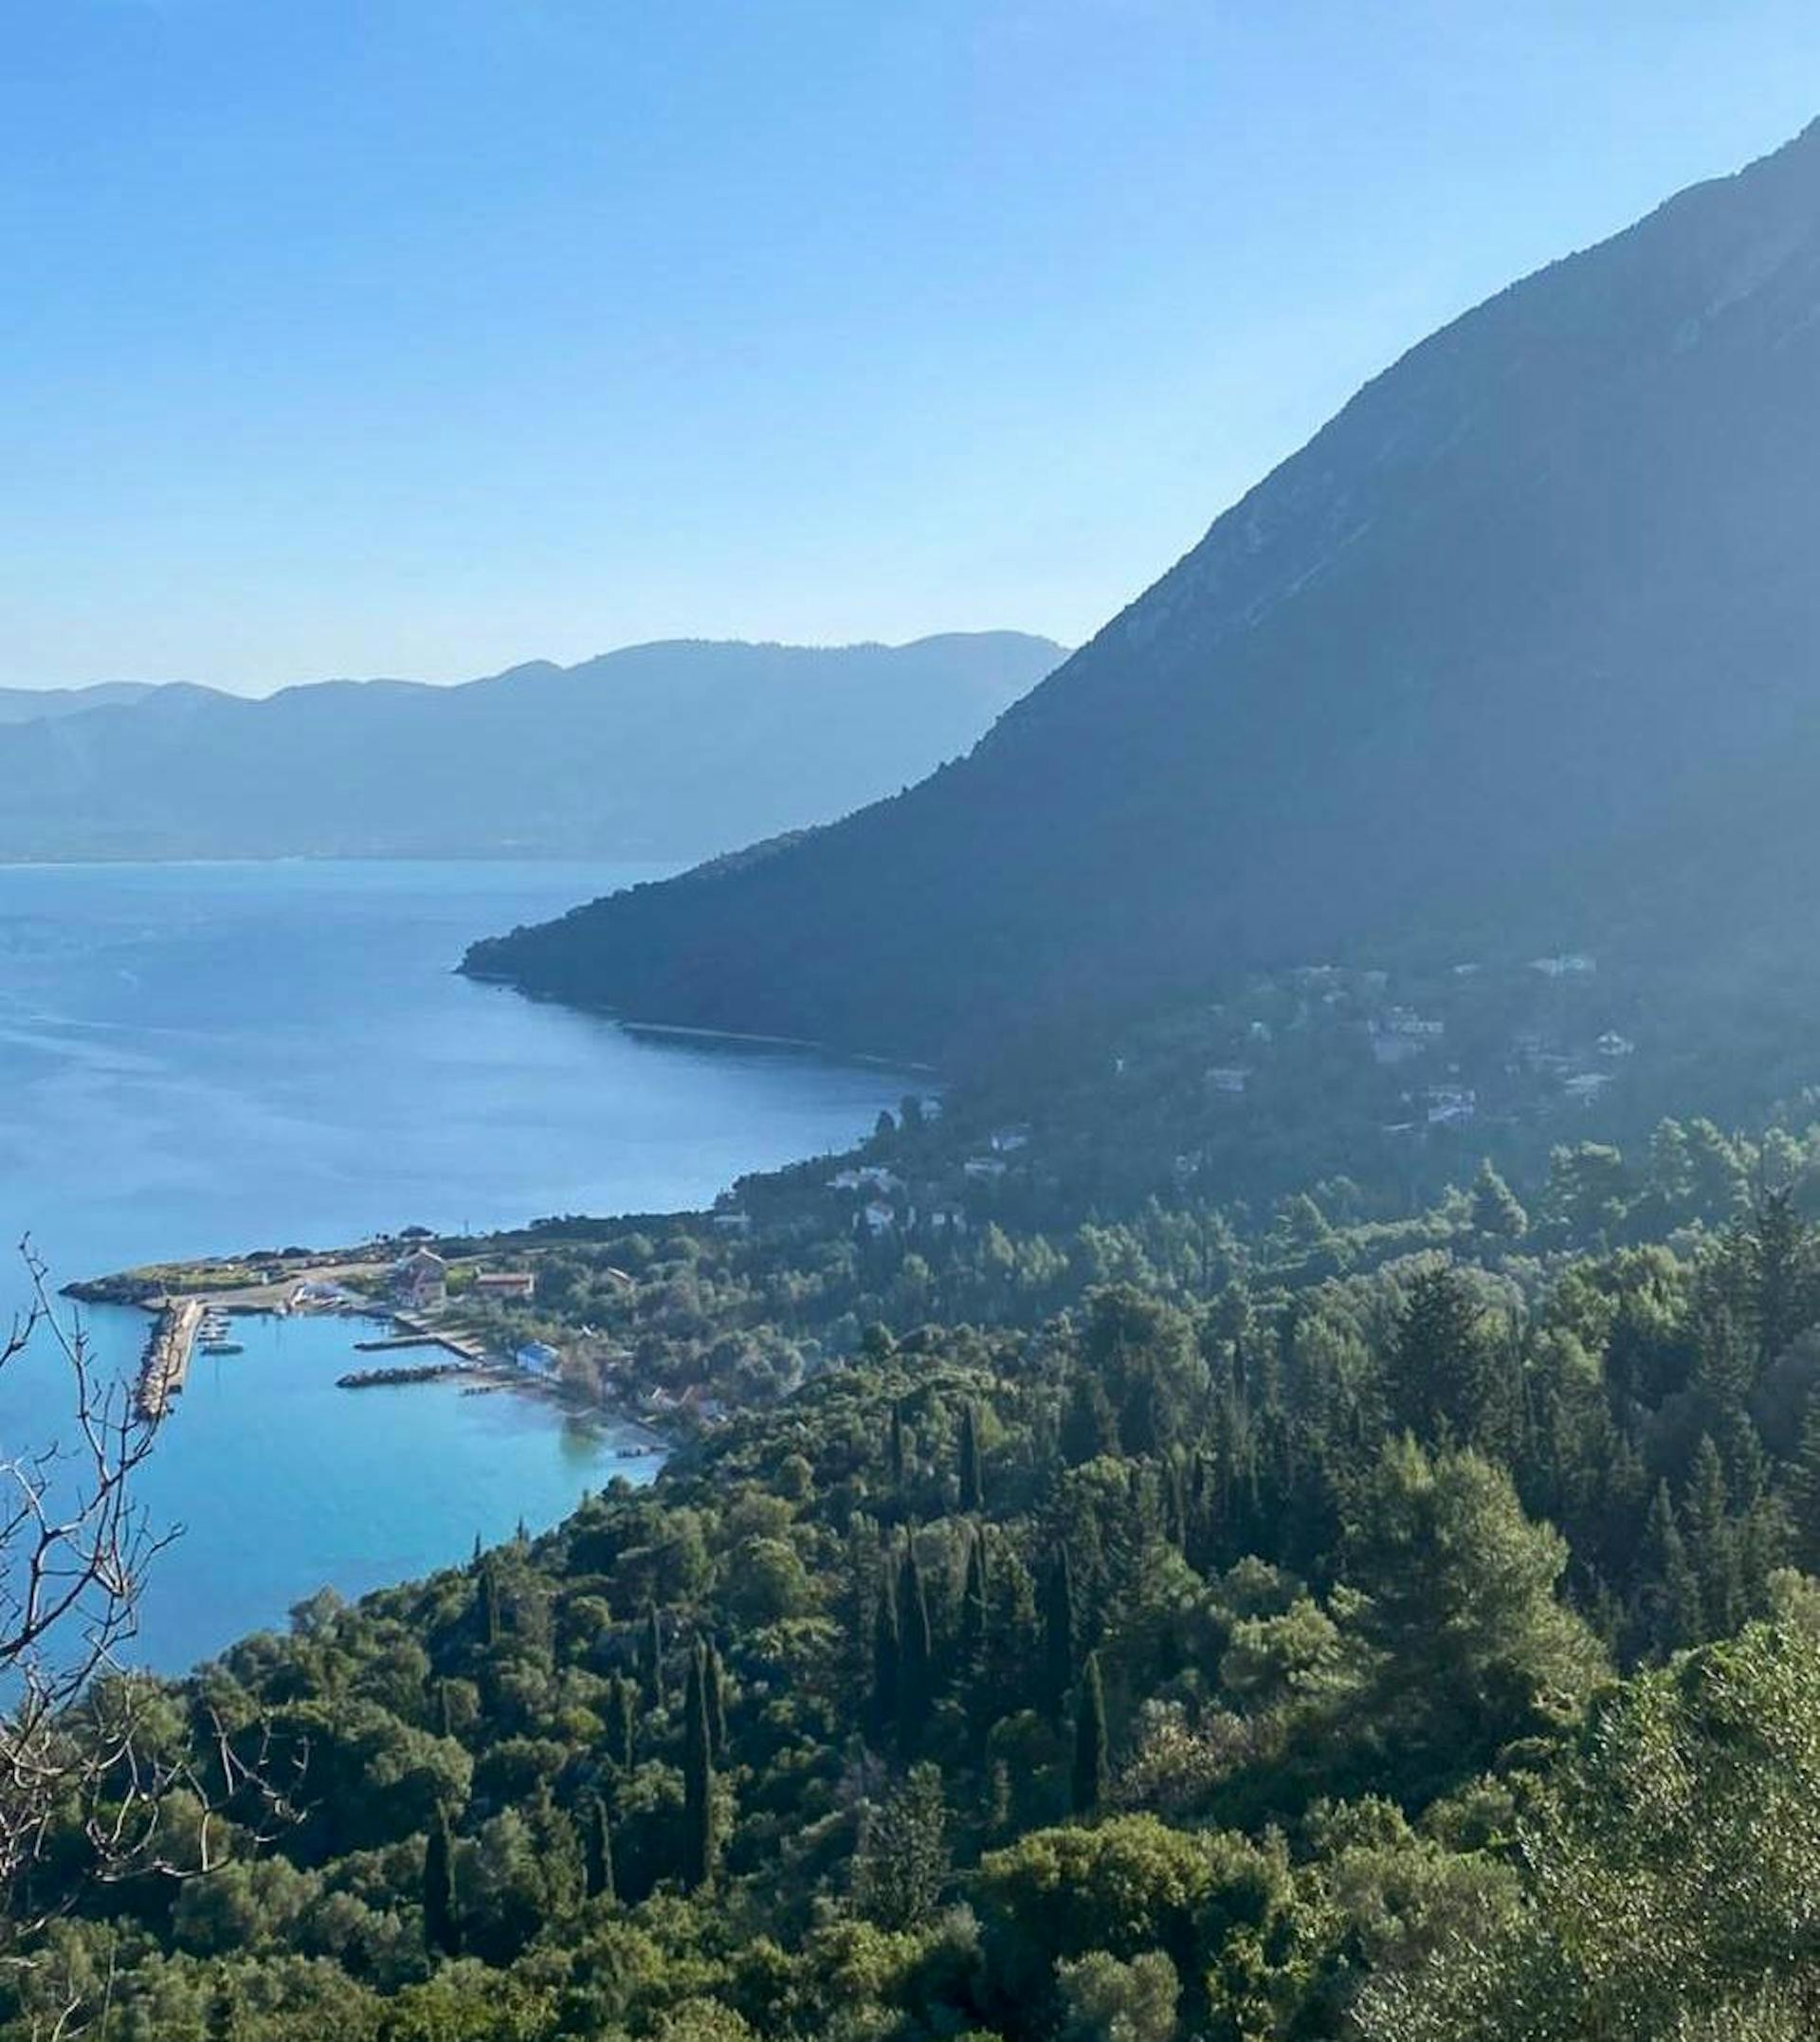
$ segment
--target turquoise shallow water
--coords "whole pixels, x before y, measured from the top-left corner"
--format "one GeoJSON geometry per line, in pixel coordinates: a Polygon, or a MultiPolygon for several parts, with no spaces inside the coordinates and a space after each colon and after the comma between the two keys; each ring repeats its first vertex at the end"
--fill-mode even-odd
{"type": "MultiPolygon", "coordinates": [[[[662,1211],[704,1202],[739,1173],[846,1144],[905,1088],[900,1073],[758,1048],[634,1037],[613,1025],[457,979],[450,969],[469,937],[549,914],[651,872],[593,866],[303,864],[0,868],[0,1242],[30,1234],[59,1281],[172,1254],[347,1240],[377,1229],[508,1226],[547,1212],[662,1211]]],[[[204,1358],[142,1480],[153,1520],[186,1529],[156,1568],[138,1650],[147,1664],[178,1668],[328,1584],[348,1595],[464,1557],[473,1541],[551,1522],[615,1472],[648,1480],[656,1462],[624,1458],[625,1438],[515,1395],[464,1397],[447,1385],[351,1394],[332,1387],[365,1327],[338,1321],[244,1321],[242,1357],[204,1358]]],[[[0,1378],[0,1450],[43,1436],[60,1404],[42,1362],[0,1378]]],[[[139,1314],[94,1311],[88,1321],[99,1353],[121,1368],[135,1361],[145,1325],[139,1314]]],[[[17,1265],[0,1257],[0,1308],[24,1295],[17,1265]]]]}

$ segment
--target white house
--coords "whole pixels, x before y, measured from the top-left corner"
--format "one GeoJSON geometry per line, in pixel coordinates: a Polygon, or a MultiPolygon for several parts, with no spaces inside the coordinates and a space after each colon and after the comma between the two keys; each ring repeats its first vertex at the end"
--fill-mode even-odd
{"type": "Polygon", "coordinates": [[[1240,1067],[1215,1067],[1208,1069],[1205,1075],[1206,1085],[1215,1092],[1231,1096],[1243,1095],[1247,1090],[1251,1074],[1247,1068],[1240,1067]]]}
{"type": "Polygon", "coordinates": [[[861,1217],[868,1231],[876,1237],[891,1231],[896,1225],[896,1213],[890,1206],[880,1201],[872,1200],[864,1207],[861,1217]]]}
{"type": "Polygon", "coordinates": [[[1595,1047],[1600,1056],[1612,1060],[1618,1060],[1633,1055],[1636,1046],[1632,1041],[1615,1030],[1607,1030],[1598,1037],[1595,1047]]]}
{"type": "Polygon", "coordinates": [[[1468,1087],[1454,1085],[1430,1087],[1426,1096],[1428,1123],[1431,1126],[1449,1126],[1468,1124],[1476,1118],[1477,1108],[1476,1091],[1468,1087]]]}

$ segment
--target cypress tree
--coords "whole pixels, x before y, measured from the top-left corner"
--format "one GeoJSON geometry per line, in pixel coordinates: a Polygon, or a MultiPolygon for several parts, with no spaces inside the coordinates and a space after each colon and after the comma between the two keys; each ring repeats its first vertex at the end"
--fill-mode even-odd
{"type": "Polygon", "coordinates": [[[722,1664],[715,1642],[710,1638],[705,1644],[704,1664],[705,1694],[710,1738],[711,1756],[717,1764],[724,1763],[727,1747],[727,1733],[722,1664]]]}
{"type": "Polygon", "coordinates": [[[684,1704],[684,1821],[682,1875],[684,1891],[695,1892],[707,1883],[713,1859],[713,1769],[706,1693],[705,1655],[699,1644],[690,1658],[684,1704]]]}
{"type": "Polygon", "coordinates": [[[1727,1637],[1741,1624],[1743,1614],[1738,1537],[1728,1510],[1728,1492],[1722,1460],[1710,1434],[1702,1434],[1687,1480],[1683,1514],[1687,1553],[1699,1586],[1703,1636],[1727,1637]]]}
{"type": "Polygon", "coordinates": [[[1666,1483],[1659,1483],[1645,1523],[1641,1558],[1642,1584],[1637,1598],[1634,1624],[1634,1647],[1639,1656],[1658,1663],[1674,1651],[1697,1641],[1703,1634],[1699,1586],[1683,1540],[1666,1483]]]}
{"type": "Polygon", "coordinates": [[[431,1956],[454,1957],[459,1954],[461,1943],[453,1868],[453,1853],[446,1811],[440,1804],[426,1843],[423,1880],[424,1943],[431,1956]]]}
{"type": "Polygon", "coordinates": [[[1045,1642],[1046,1707],[1054,1720],[1061,1721],[1075,1670],[1076,1621],[1072,1567],[1066,1544],[1061,1544],[1046,1578],[1043,1614],[1045,1642]]]}
{"type": "Polygon", "coordinates": [[[970,1401],[962,1410],[959,1449],[959,1507],[963,1513],[977,1513],[983,1505],[983,1472],[976,1410],[970,1401]]]}
{"type": "Polygon", "coordinates": [[[899,1726],[904,1749],[914,1743],[934,1702],[935,1662],[933,1635],[925,1586],[913,1539],[906,1539],[901,1562],[898,1602],[901,1652],[899,1686],[899,1726]]]}
{"type": "Polygon", "coordinates": [[[873,1617],[872,1722],[875,1737],[882,1741],[897,1720],[901,1661],[901,1641],[893,1566],[882,1556],[873,1617]]]}
{"type": "Polygon", "coordinates": [[[1787,1496],[1793,1524],[1795,1563],[1807,1573],[1820,1573],[1820,1392],[1814,1393],[1807,1405],[1799,1439],[1787,1479],[1787,1496]]]}
{"type": "Polygon", "coordinates": [[[890,1477],[894,1489],[901,1492],[905,1483],[907,1465],[907,1453],[904,1425],[901,1407],[894,1403],[891,1413],[888,1440],[888,1453],[890,1477]]]}
{"type": "Polygon", "coordinates": [[[976,1530],[970,1541],[962,1599],[960,1669],[963,1678],[971,1682],[979,1678],[986,1665],[989,1614],[985,1538],[983,1529],[976,1530]]]}
{"type": "Polygon", "coordinates": [[[438,1735],[446,1740],[452,1740],[455,1736],[449,1683],[446,1680],[439,1680],[436,1685],[438,1735]]]}
{"type": "Polygon", "coordinates": [[[615,1674],[610,1686],[606,1702],[606,1733],[608,1753],[612,1763],[623,1772],[630,1772],[636,1760],[636,1693],[632,1683],[622,1674],[615,1674]]]}
{"type": "Polygon", "coordinates": [[[500,1594],[497,1567],[489,1562],[482,1566],[481,1578],[482,1640],[489,1650],[500,1642],[503,1627],[500,1594]]]}
{"type": "Polygon", "coordinates": [[[657,1711],[664,1705],[662,1618],[653,1600],[647,1606],[645,1632],[641,1646],[639,1667],[643,1703],[648,1711],[657,1711]]]}
{"type": "Polygon", "coordinates": [[[604,1798],[597,1794],[590,1797],[583,1826],[585,1891],[589,1898],[615,1897],[615,1883],[610,1818],[604,1798]]]}
{"type": "Polygon", "coordinates": [[[1097,1814],[1106,1799],[1109,1784],[1108,1741],[1102,1684],[1097,1652],[1089,1654],[1084,1667],[1076,1704],[1075,1742],[1072,1777],[1072,1805],[1077,1817],[1097,1814]]]}

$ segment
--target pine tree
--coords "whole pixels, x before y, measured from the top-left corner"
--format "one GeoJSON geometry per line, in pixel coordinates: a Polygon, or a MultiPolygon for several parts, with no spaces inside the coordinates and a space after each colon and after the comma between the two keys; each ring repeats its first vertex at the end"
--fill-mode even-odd
{"type": "Polygon", "coordinates": [[[206,2042],[235,2042],[240,2033],[239,1997],[232,1977],[226,1966],[218,1963],[212,1976],[205,2023],[206,2042]]]}
{"type": "Polygon", "coordinates": [[[587,1806],[583,1830],[585,1888],[588,1898],[615,1897],[615,1880],[610,1818],[604,1797],[595,1795],[591,1796],[587,1806]]]}
{"type": "Polygon", "coordinates": [[[1471,1193],[1471,1224],[1479,1233],[1500,1241],[1516,1242],[1528,1231],[1528,1214],[1487,1158],[1482,1160],[1471,1193]]]}
{"type": "Polygon", "coordinates": [[[636,1690],[633,1684],[622,1674],[615,1674],[610,1684],[606,1699],[606,1741],[609,1759],[621,1772],[629,1772],[636,1761],[636,1690]]]}
{"type": "Polygon", "coordinates": [[[426,1843],[423,1877],[423,1911],[425,1946],[431,1956],[454,1957],[460,1953],[461,1942],[453,1866],[453,1851],[446,1812],[440,1805],[426,1843]]]}
{"type": "Polygon", "coordinates": [[[1063,1459],[1070,1466],[1080,1466],[1103,1454],[1115,1454],[1120,1449],[1118,1419],[1102,1384],[1093,1372],[1082,1367],[1076,1373],[1059,1440],[1063,1459]]]}
{"type": "Polygon", "coordinates": [[[934,1703],[935,1676],[934,1643],[926,1590],[913,1539],[906,1539],[901,1565],[898,1602],[901,1654],[899,1686],[899,1730],[903,1750],[914,1746],[934,1703]]]}
{"type": "Polygon", "coordinates": [[[711,1638],[705,1645],[704,1670],[711,1755],[717,1764],[724,1763],[727,1747],[727,1728],[724,1700],[723,1668],[716,1644],[711,1638]]]}
{"type": "Polygon", "coordinates": [[[1077,1631],[1072,1566],[1067,1546],[1061,1544],[1046,1578],[1043,1615],[1045,1645],[1045,1706],[1055,1721],[1061,1722],[1074,1676],[1077,1631]]]}
{"type": "Polygon", "coordinates": [[[983,1507],[983,1468],[975,1407],[970,1401],[962,1410],[959,1449],[959,1506],[962,1513],[975,1514],[983,1507]]]}
{"type": "Polygon", "coordinates": [[[664,1707],[664,1651],[662,1618],[656,1604],[653,1600],[647,1606],[645,1632],[640,1650],[639,1667],[642,1699],[646,1711],[655,1712],[664,1707]]]}
{"type": "Polygon", "coordinates": [[[1076,1704],[1075,1744],[1072,1776],[1072,1806],[1076,1816],[1095,1815],[1105,1803],[1109,1787],[1109,1757],[1104,1698],[1098,1653],[1089,1654],[1083,1669],[1076,1704]]]}
{"type": "Polygon", "coordinates": [[[684,1891],[695,1892],[707,1883],[712,1869],[714,1842],[713,1767],[706,1691],[705,1654],[699,1644],[690,1658],[684,1702],[684,1805],[682,1879],[684,1891]]]}

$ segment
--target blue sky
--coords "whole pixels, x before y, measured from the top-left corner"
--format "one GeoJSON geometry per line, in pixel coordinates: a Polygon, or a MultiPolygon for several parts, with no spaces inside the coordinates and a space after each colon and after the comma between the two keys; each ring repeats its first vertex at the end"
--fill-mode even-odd
{"type": "Polygon", "coordinates": [[[247,688],[350,671],[444,679],[673,633],[833,641],[1003,624],[1082,639],[1194,541],[1215,515],[1408,344],[1522,271],[1613,230],[1684,183],[1736,168],[1820,115],[1820,11],[1808,0],[0,0],[0,684],[177,677],[247,688]]]}

